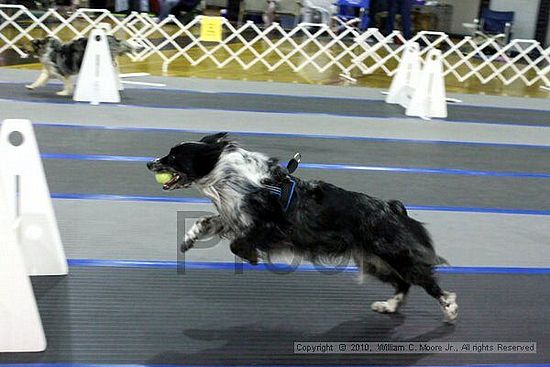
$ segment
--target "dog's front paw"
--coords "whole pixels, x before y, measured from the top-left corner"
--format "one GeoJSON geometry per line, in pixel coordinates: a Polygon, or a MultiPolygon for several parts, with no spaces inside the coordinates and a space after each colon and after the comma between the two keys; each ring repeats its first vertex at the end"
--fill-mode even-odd
{"type": "Polygon", "coordinates": [[[31,84],[28,85],[25,85],[25,88],[29,90],[34,90],[35,88],[36,87],[31,84]]]}
{"type": "Polygon", "coordinates": [[[56,93],[59,96],[69,96],[71,93],[69,91],[63,90],[64,91],[60,91],[56,93]]]}
{"type": "Polygon", "coordinates": [[[446,292],[440,299],[441,308],[444,314],[444,319],[443,321],[450,324],[454,324],[456,322],[458,315],[458,305],[456,302],[456,293],[446,292]]]}
{"type": "Polygon", "coordinates": [[[383,313],[395,313],[397,310],[397,304],[393,302],[383,301],[379,301],[371,304],[371,309],[376,312],[383,313]]]}
{"type": "Polygon", "coordinates": [[[195,241],[188,239],[186,239],[180,246],[180,250],[183,254],[184,253],[193,247],[195,241]]]}

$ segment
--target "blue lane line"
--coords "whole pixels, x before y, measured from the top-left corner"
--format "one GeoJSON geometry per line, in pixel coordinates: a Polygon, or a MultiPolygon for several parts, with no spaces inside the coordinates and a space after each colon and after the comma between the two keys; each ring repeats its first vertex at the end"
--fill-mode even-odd
{"type": "Polygon", "coordinates": [[[300,168],[328,170],[348,170],[371,171],[381,171],[386,172],[434,174],[460,175],[477,176],[505,177],[538,178],[550,178],[550,174],[548,173],[511,172],[470,170],[443,168],[430,168],[408,167],[393,167],[371,166],[367,166],[347,164],[329,164],[307,163],[301,163],[300,168]]]}
{"type": "MultiPolygon", "coordinates": [[[[280,115],[294,115],[298,116],[305,115],[318,115],[342,117],[370,119],[387,120],[396,118],[396,116],[378,116],[360,115],[342,112],[319,112],[311,111],[307,112],[299,111],[284,111],[264,109],[258,110],[254,110],[236,107],[232,108],[195,107],[187,106],[171,106],[154,104],[148,105],[124,104],[112,104],[106,103],[101,106],[125,108],[145,108],[171,110],[190,111],[210,111],[233,112],[256,113],[266,113],[280,115]]],[[[478,124],[502,126],[539,127],[548,127],[547,125],[541,124],[524,124],[512,122],[508,123],[504,123],[501,121],[483,120],[436,120],[433,122],[441,123],[478,124]]],[[[68,99],[57,99],[31,100],[11,98],[0,98],[0,101],[14,101],[22,103],[44,104],[67,105],[79,105],[83,106],[89,104],[84,102],[74,102],[68,99]]],[[[364,104],[379,102],[375,100],[363,100],[364,104]]],[[[485,107],[488,109],[497,109],[493,107],[485,107]]],[[[404,120],[411,117],[403,116],[404,120]]],[[[475,107],[480,109],[484,107],[475,107]]]]}
{"type": "Polygon", "coordinates": [[[424,211],[435,211],[458,212],[482,213],[505,214],[535,215],[550,215],[550,210],[541,210],[519,209],[492,208],[474,207],[465,207],[443,206],[432,206],[426,205],[422,206],[414,205],[406,205],[407,209],[411,210],[424,211]]]}
{"type": "MultiPolygon", "coordinates": [[[[0,366],[7,367],[237,367],[237,365],[178,365],[172,364],[168,365],[158,364],[93,364],[71,363],[19,363],[15,364],[9,363],[2,363],[0,366]]],[[[458,365],[445,365],[421,366],[424,367],[550,367],[550,364],[462,364],[458,365]]],[[[254,365],[257,367],[343,367],[346,365],[300,365],[296,364],[288,365],[265,365],[254,365]]],[[[357,367],[407,367],[400,365],[353,365],[357,367]]]]}
{"type": "MultiPolygon", "coordinates": [[[[435,174],[476,176],[497,177],[528,178],[550,178],[550,173],[509,172],[470,170],[443,168],[396,167],[370,166],[347,164],[331,164],[309,163],[301,163],[299,168],[307,169],[330,170],[370,171],[390,172],[420,174],[435,174]]],[[[138,162],[150,162],[154,157],[119,156],[88,154],[43,153],[41,155],[43,159],[60,159],[73,160],[96,161],[138,162]]],[[[287,162],[282,162],[283,166],[287,162]]]]}
{"type": "MultiPolygon", "coordinates": [[[[367,98],[344,96],[327,96],[295,94],[289,93],[280,94],[270,93],[248,92],[211,91],[173,88],[167,87],[147,87],[129,87],[129,89],[136,90],[149,90],[161,92],[170,92],[182,94],[200,94],[210,96],[220,95],[221,96],[253,96],[268,97],[273,99],[280,98],[315,99],[331,101],[351,101],[355,102],[360,101],[366,103],[377,103],[384,102],[384,98],[380,94],[381,98],[367,98]]],[[[517,112],[549,112],[549,110],[537,108],[511,108],[495,106],[485,106],[463,103],[454,103],[452,104],[459,107],[466,107],[482,109],[505,109],[517,112]]],[[[454,122],[477,123],[486,123],[475,121],[457,121],[439,120],[439,122],[454,122]]],[[[27,83],[18,82],[0,81],[0,84],[13,84],[24,85],[27,83]]],[[[62,85],[62,83],[53,82],[52,85],[62,85]]],[[[497,121],[488,123],[495,124],[502,124],[497,121]]],[[[512,125],[527,126],[520,124],[514,124],[512,125]]],[[[257,111],[260,112],[271,112],[269,111],[257,111]]],[[[386,118],[384,117],[376,117],[379,118],[386,118]]]]}
{"type": "MultiPolygon", "coordinates": [[[[305,272],[356,272],[358,268],[354,266],[336,267],[306,264],[295,266],[282,263],[273,263],[271,264],[261,263],[255,266],[245,263],[221,262],[167,261],[145,260],[113,260],[91,259],[68,259],[69,266],[80,267],[111,267],[134,268],[183,269],[232,270],[236,269],[260,271],[269,271],[290,272],[294,271],[305,272]]],[[[439,266],[435,268],[438,273],[457,274],[535,274],[540,275],[545,274],[550,274],[550,268],[530,267],[511,267],[445,266],[439,266]]]]}
{"type": "MultiPolygon", "coordinates": [[[[51,193],[52,199],[68,199],[91,200],[121,201],[154,202],[182,203],[193,204],[211,204],[210,200],[205,198],[191,197],[169,197],[120,195],[100,194],[61,193],[51,193]]],[[[441,206],[432,206],[406,205],[407,209],[418,211],[434,211],[457,212],[483,213],[504,214],[531,215],[550,215],[550,210],[511,209],[495,208],[463,207],[441,206]]]]}
{"type": "MultiPolygon", "coordinates": [[[[347,96],[323,96],[312,94],[306,94],[280,93],[279,94],[273,93],[245,92],[213,91],[195,89],[191,89],[167,87],[158,87],[148,86],[134,87],[129,85],[127,89],[140,90],[167,91],[176,93],[189,94],[222,95],[233,96],[261,96],[278,98],[276,97],[289,98],[287,97],[306,99],[318,99],[334,101],[335,100],[360,101],[371,102],[383,102],[385,99],[381,93],[379,98],[370,98],[347,96]]],[[[463,107],[494,109],[508,109],[510,108],[495,106],[487,106],[472,104],[462,102],[460,103],[452,103],[452,105],[463,107]]],[[[550,112],[550,110],[538,108],[529,108],[513,107],[513,111],[529,112],[533,111],[538,112],[550,112]]],[[[24,82],[20,82],[0,81],[0,84],[13,84],[24,85],[28,83],[24,82]]],[[[48,83],[52,85],[62,85],[64,84],[56,81],[48,83]]],[[[380,88],[380,92],[384,91],[380,88]]]]}
{"type": "MultiPolygon", "coordinates": [[[[481,146],[507,148],[550,149],[550,145],[534,145],[524,144],[472,142],[462,141],[429,140],[421,139],[385,138],[333,135],[289,133],[253,132],[239,131],[231,131],[230,135],[243,136],[275,137],[290,138],[321,139],[367,141],[376,142],[399,143],[424,144],[458,145],[481,146]]],[[[35,127],[67,128],[74,129],[108,130],[136,132],[174,132],[200,134],[210,134],[218,132],[212,130],[190,129],[166,128],[138,127],[115,127],[103,125],[89,125],[67,124],[44,122],[34,122],[35,127]]]]}
{"type": "Polygon", "coordinates": [[[184,203],[191,204],[207,204],[211,203],[210,199],[193,197],[162,197],[127,195],[96,194],[61,193],[51,193],[51,197],[54,199],[67,199],[90,200],[120,201],[154,202],[184,203]]]}
{"type": "Polygon", "coordinates": [[[87,154],[77,154],[55,153],[42,153],[41,156],[44,159],[76,160],[91,161],[107,161],[130,162],[148,162],[155,158],[153,157],[148,157],[126,156],[107,155],[87,154]]]}

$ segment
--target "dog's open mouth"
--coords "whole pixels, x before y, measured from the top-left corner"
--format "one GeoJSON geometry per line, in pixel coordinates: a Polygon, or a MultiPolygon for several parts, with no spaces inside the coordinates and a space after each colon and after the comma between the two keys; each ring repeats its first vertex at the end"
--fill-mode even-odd
{"type": "Polygon", "coordinates": [[[175,188],[177,186],[181,179],[181,176],[178,174],[173,174],[171,179],[163,185],[163,190],[171,190],[175,188]]]}

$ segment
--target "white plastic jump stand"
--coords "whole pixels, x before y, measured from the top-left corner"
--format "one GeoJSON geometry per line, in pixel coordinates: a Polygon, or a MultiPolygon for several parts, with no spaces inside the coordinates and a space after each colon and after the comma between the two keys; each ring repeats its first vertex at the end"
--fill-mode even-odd
{"type": "Polygon", "coordinates": [[[16,238],[25,263],[27,275],[64,275],[68,273],[68,267],[47,183],[41,158],[31,122],[27,120],[4,120],[0,129],[0,178],[7,202],[7,208],[11,221],[15,223],[16,238]]]}
{"type": "Polygon", "coordinates": [[[7,352],[37,352],[45,350],[47,343],[29,276],[25,268],[25,263],[16,238],[15,225],[9,206],[8,201],[5,195],[6,191],[1,179],[0,181],[0,353],[7,352]]]}
{"type": "Polygon", "coordinates": [[[402,54],[402,58],[395,75],[392,80],[391,85],[385,100],[388,104],[398,104],[405,108],[407,108],[413,95],[419,79],[421,71],[421,67],[420,48],[418,43],[414,42],[408,42],[402,54]]]}
{"type": "Polygon", "coordinates": [[[91,30],[82,65],[73,99],[80,102],[89,102],[93,105],[97,105],[101,103],[120,103],[119,85],[120,83],[115,67],[113,65],[106,34],[102,28],[91,30]]]}
{"type": "Polygon", "coordinates": [[[406,115],[420,117],[425,119],[436,118],[447,118],[447,111],[445,85],[443,73],[442,54],[440,50],[434,50],[429,51],[427,56],[414,93],[406,110],[406,115]]]}

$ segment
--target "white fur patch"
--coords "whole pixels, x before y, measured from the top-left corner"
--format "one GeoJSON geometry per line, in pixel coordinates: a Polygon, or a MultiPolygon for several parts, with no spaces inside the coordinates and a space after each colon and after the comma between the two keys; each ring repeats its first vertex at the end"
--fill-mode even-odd
{"type": "Polygon", "coordinates": [[[451,292],[444,292],[444,295],[439,298],[440,305],[442,310],[444,314],[444,321],[448,323],[455,323],[458,316],[458,305],[456,302],[456,294],[451,292]]]}
{"type": "Polygon", "coordinates": [[[381,313],[395,313],[405,302],[406,296],[402,293],[397,293],[391,298],[386,301],[380,301],[372,303],[371,308],[373,311],[381,313]]]}
{"type": "Polygon", "coordinates": [[[213,171],[197,182],[197,187],[206,196],[212,200],[229,231],[236,233],[240,233],[250,225],[252,224],[252,219],[242,208],[244,197],[253,190],[262,187],[262,180],[270,176],[268,161],[268,157],[260,153],[255,152],[251,152],[239,147],[237,147],[226,152],[222,153],[213,171]]]}

